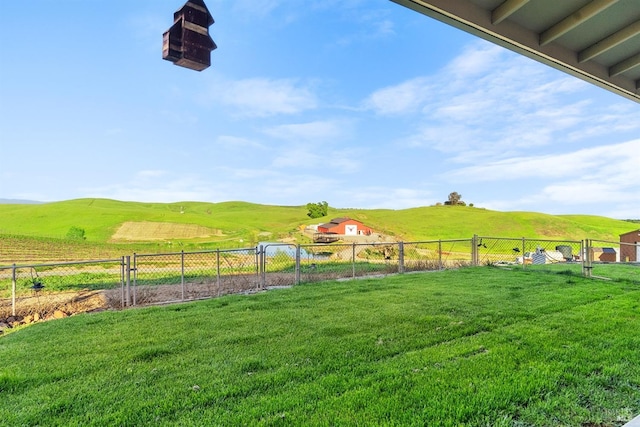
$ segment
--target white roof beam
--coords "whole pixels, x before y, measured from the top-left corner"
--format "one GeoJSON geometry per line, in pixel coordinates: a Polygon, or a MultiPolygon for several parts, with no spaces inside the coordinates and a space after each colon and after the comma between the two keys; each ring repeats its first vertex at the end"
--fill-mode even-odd
{"type": "Polygon", "coordinates": [[[578,61],[581,63],[589,60],[636,36],[640,34],[640,19],[632,24],[581,51],[578,55],[578,61]]]}
{"type": "Polygon", "coordinates": [[[614,65],[609,68],[609,73],[611,77],[619,75],[627,71],[640,66],[640,53],[632,56],[614,65]]]}
{"type": "Polygon", "coordinates": [[[618,2],[620,0],[594,0],[579,10],[575,12],[551,27],[540,34],[540,45],[544,46],[560,37],[598,14],[607,8],[618,2]]]}
{"type": "Polygon", "coordinates": [[[531,0],[506,0],[499,6],[492,11],[492,24],[497,25],[510,16],[530,1],[531,0]]]}

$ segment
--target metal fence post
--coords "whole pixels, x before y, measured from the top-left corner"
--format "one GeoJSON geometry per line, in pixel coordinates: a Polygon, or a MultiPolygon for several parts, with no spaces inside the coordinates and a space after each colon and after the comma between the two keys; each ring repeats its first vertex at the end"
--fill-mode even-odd
{"type": "Polygon", "coordinates": [[[131,271],[131,258],[128,254],[125,258],[126,262],[125,270],[126,280],[126,286],[125,305],[130,307],[131,303],[131,292],[130,288],[131,284],[131,279],[130,275],[131,271]]]}
{"type": "Polygon", "coordinates": [[[14,263],[12,267],[12,316],[16,317],[16,264],[14,263]]]}
{"type": "Polygon", "coordinates": [[[477,234],[474,234],[471,241],[471,249],[472,265],[474,266],[478,266],[478,248],[477,241],[478,243],[478,238],[477,234]]]}
{"type": "Polygon", "coordinates": [[[265,287],[266,281],[266,260],[264,247],[265,246],[261,245],[258,247],[258,251],[256,255],[257,259],[256,259],[258,266],[258,283],[257,285],[258,289],[265,287]]]}
{"type": "Polygon", "coordinates": [[[405,272],[404,267],[404,241],[403,243],[402,241],[398,243],[399,255],[398,264],[398,271],[401,275],[405,272]]]}
{"type": "Polygon", "coordinates": [[[585,255],[584,258],[583,264],[584,276],[587,277],[592,277],[592,271],[593,267],[592,262],[592,243],[590,239],[586,239],[585,255]]]}
{"type": "Polygon", "coordinates": [[[583,239],[580,243],[580,254],[581,268],[581,272],[584,277],[585,274],[585,253],[586,255],[585,248],[585,242],[583,239]]]}
{"type": "Polygon", "coordinates": [[[521,249],[522,257],[522,261],[523,269],[527,268],[526,267],[525,258],[526,240],[525,237],[522,237],[522,251],[521,249]]]}
{"type": "Polygon", "coordinates": [[[295,279],[294,284],[299,285],[301,281],[301,249],[300,244],[297,244],[296,247],[295,271],[295,279]]]}
{"type": "Polygon", "coordinates": [[[120,264],[121,269],[120,267],[121,291],[121,308],[125,308],[125,257],[121,255],[120,264]]]}
{"type": "Polygon", "coordinates": [[[184,261],[185,259],[184,254],[184,250],[182,250],[181,253],[181,300],[184,301],[185,297],[185,278],[184,274],[185,270],[185,265],[184,261]]]}
{"type": "Polygon", "coordinates": [[[439,265],[439,270],[441,270],[443,269],[442,256],[442,240],[438,240],[438,257],[439,262],[438,267],[439,265]]]}
{"type": "Polygon", "coordinates": [[[133,281],[133,306],[137,306],[137,257],[135,252],[133,255],[133,270],[134,274],[133,281]]]}
{"type": "Polygon", "coordinates": [[[356,257],[356,245],[355,241],[352,245],[352,278],[354,278],[355,280],[356,274],[356,269],[355,265],[356,257]]]}
{"type": "Polygon", "coordinates": [[[221,282],[220,261],[220,248],[216,249],[216,278],[217,292],[217,296],[220,296],[221,292],[221,282]]]}

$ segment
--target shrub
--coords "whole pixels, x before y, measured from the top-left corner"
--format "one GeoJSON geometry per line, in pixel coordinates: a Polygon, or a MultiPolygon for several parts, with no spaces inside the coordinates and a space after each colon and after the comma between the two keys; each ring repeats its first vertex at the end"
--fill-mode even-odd
{"type": "Polygon", "coordinates": [[[72,226],[68,231],[66,235],[66,238],[70,240],[85,240],[86,238],[84,229],[78,227],[72,226]]]}

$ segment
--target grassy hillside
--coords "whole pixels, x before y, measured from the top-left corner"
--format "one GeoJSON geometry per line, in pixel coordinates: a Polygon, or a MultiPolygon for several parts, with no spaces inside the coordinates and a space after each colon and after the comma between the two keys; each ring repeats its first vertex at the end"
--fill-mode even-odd
{"type": "MultiPolygon", "coordinates": [[[[501,212],[469,207],[436,206],[397,210],[371,209],[330,209],[327,217],[314,220],[308,218],[305,206],[281,206],[261,205],[242,202],[207,203],[198,202],[160,203],[127,202],[103,199],[78,199],[68,201],[40,204],[0,204],[0,234],[60,238],[64,238],[72,227],[84,229],[87,242],[109,243],[123,224],[141,223],[170,223],[183,234],[186,228],[198,230],[198,238],[189,239],[175,231],[178,239],[201,243],[206,242],[220,246],[244,246],[263,240],[273,240],[288,237],[304,242],[299,226],[328,221],[333,217],[346,216],[360,220],[376,230],[406,241],[459,238],[466,238],[476,234],[495,237],[515,237],[581,239],[587,238],[617,241],[620,234],[637,228],[638,224],[602,217],[574,215],[568,216],[557,216],[531,212],[501,212]]],[[[166,225],[163,231],[168,237],[166,225]]]]}
{"type": "Polygon", "coordinates": [[[532,212],[501,212],[469,207],[436,206],[407,209],[399,211],[380,210],[364,211],[360,214],[353,215],[354,218],[362,218],[372,227],[389,231],[405,240],[426,239],[447,239],[467,237],[477,234],[482,236],[501,237],[521,237],[582,240],[586,238],[618,241],[621,234],[637,228],[636,224],[604,217],[580,215],[558,216],[532,212]]]}
{"type": "Polygon", "coordinates": [[[304,207],[286,207],[259,205],[242,202],[209,203],[187,202],[166,204],[162,203],[150,203],[126,202],[102,199],[79,199],[67,201],[35,205],[0,205],[0,233],[63,238],[71,227],[77,227],[85,230],[87,241],[108,243],[120,226],[127,222],[160,222],[178,224],[192,224],[210,228],[215,236],[212,240],[250,240],[261,233],[272,232],[276,234],[282,234],[292,230],[303,220],[308,218],[304,207]]]}

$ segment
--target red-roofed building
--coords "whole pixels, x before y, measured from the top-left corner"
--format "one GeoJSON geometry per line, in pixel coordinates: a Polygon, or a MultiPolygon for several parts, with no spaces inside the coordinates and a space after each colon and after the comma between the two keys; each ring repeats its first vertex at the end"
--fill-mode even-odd
{"type": "Polygon", "coordinates": [[[318,232],[325,234],[332,234],[350,236],[359,236],[357,235],[367,236],[372,234],[372,229],[359,221],[344,217],[346,218],[336,218],[327,223],[321,224],[318,227],[318,232]]]}

